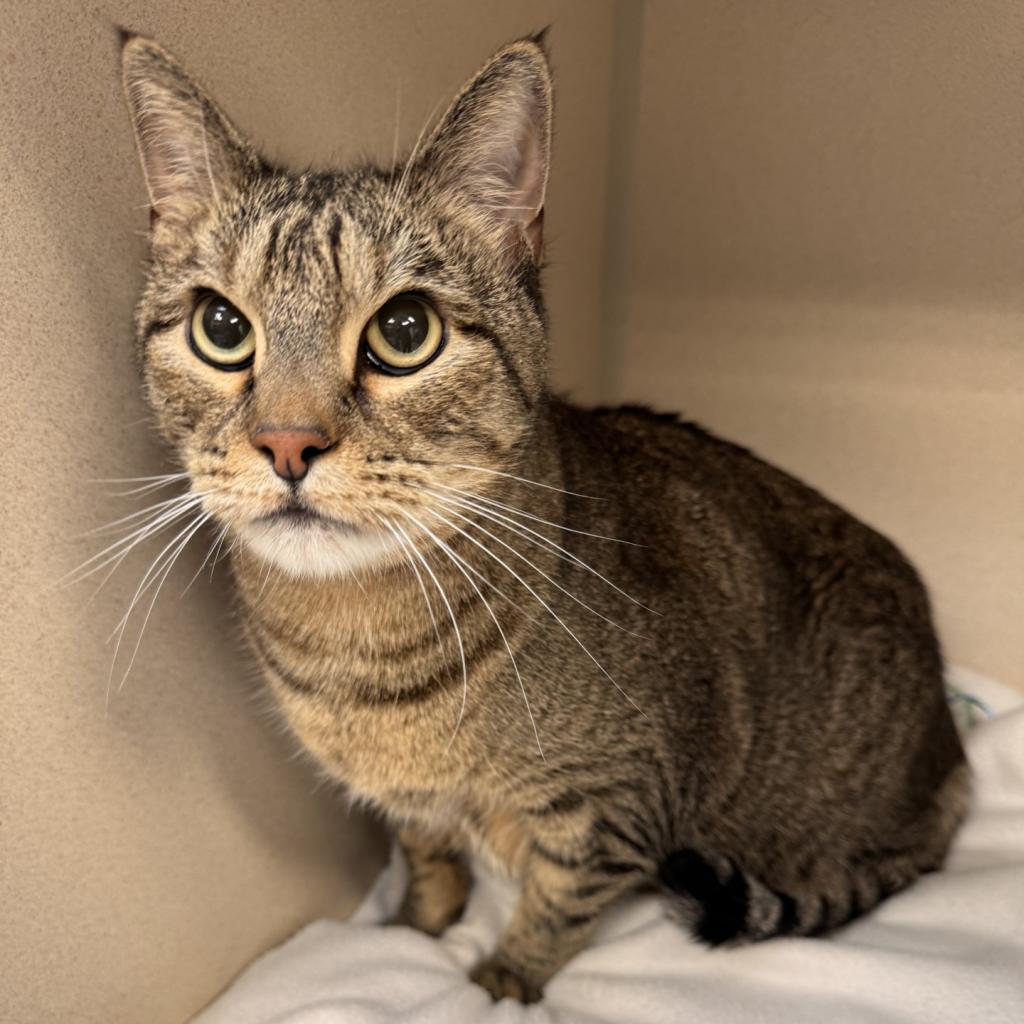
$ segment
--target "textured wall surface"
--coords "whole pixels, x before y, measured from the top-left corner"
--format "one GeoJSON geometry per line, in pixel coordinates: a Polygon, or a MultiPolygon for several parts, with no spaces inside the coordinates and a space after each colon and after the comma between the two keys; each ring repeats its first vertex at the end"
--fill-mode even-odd
{"type": "Polygon", "coordinates": [[[805,478],[896,539],[918,563],[931,587],[949,657],[1024,690],[1024,214],[1024,6],[1015,0],[780,0],[752,3],[741,0],[651,0],[646,4],[636,117],[630,186],[618,207],[628,210],[628,313],[615,341],[609,398],[642,400],[680,409],[805,478]]]}
{"type": "Polygon", "coordinates": [[[599,317],[610,5],[596,2],[414,2],[37,4],[26,1],[0,4],[0,178],[4,187],[0,213],[0,420],[3,514],[0,575],[0,1021],[18,1023],[176,1024],[212,997],[246,962],[312,916],[349,911],[379,866],[382,850],[365,823],[324,790],[261,708],[251,666],[235,641],[223,569],[211,585],[205,576],[178,600],[207,545],[198,540],[161,595],[130,677],[106,697],[111,648],[103,644],[158,546],[130,559],[90,604],[91,584],[58,591],[51,584],[99,547],[98,538],[74,539],[84,531],[139,507],[93,480],[164,471],[166,462],[148,431],[131,355],[130,315],[140,280],[146,196],[119,87],[114,23],[153,34],[179,55],[243,128],[288,163],[322,165],[366,152],[390,156],[399,108],[402,145],[410,145],[424,120],[498,44],[553,21],[562,111],[550,218],[552,315],[563,331],[555,359],[562,380],[592,393],[593,360],[583,358],[599,317]]]}
{"type": "Polygon", "coordinates": [[[1015,0],[687,0],[516,0],[346,0],[293,3],[38,3],[0,2],[0,291],[2,531],[0,574],[0,1021],[178,1023],[220,989],[249,959],[313,915],[347,912],[376,870],[382,853],[372,830],[323,790],[261,708],[250,664],[234,640],[223,571],[177,598],[206,548],[199,543],[161,596],[128,682],[106,698],[111,649],[104,645],[149,560],[132,557],[90,604],[90,585],[59,591],[51,584],[98,546],[75,535],[137,507],[92,480],[162,471],[164,457],[149,435],[131,361],[130,316],[144,251],[145,193],[118,84],[113,23],[152,33],[173,49],[271,155],[298,165],[392,151],[396,123],[404,147],[481,58],[502,41],[552,21],[559,107],[547,222],[556,381],[586,399],[638,399],[685,410],[813,482],[903,543],[930,581],[951,657],[1023,688],[1024,457],[1024,193],[1024,8],[1015,0]]]}

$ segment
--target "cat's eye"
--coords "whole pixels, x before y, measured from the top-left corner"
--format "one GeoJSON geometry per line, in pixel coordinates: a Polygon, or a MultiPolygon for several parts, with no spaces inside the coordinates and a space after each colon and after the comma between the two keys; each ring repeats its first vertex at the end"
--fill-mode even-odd
{"type": "Polygon", "coordinates": [[[384,372],[399,375],[411,373],[428,364],[441,352],[445,338],[444,325],[438,313],[426,300],[414,295],[398,295],[383,305],[367,324],[364,334],[367,357],[376,368],[384,372]]]}
{"type": "Polygon", "coordinates": [[[204,361],[222,370],[241,370],[251,365],[255,349],[255,332],[250,322],[231,302],[217,294],[211,294],[204,297],[197,303],[190,322],[189,339],[193,351],[204,361]]]}

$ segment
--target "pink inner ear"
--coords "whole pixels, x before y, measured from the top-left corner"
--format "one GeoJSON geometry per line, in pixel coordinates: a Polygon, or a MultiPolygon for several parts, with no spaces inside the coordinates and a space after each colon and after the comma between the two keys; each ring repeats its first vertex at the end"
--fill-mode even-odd
{"type": "Polygon", "coordinates": [[[516,149],[517,167],[512,183],[513,194],[517,196],[516,203],[527,209],[517,211],[524,225],[534,220],[542,207],[547,174],[546,157],[532,117],[523,124],[516,149]]]}
{"type": "Polygon", "coordinates": [[[496,217],[518,225],[523,231],[535,259],[539,259],[542,246],[543,220],[543,205],[547,170],[546,155],[532,119],[526,119],[514,143],[510,145],[504,155],[502,176],[506,183],[506,205],[494,208],[496,217]]]}

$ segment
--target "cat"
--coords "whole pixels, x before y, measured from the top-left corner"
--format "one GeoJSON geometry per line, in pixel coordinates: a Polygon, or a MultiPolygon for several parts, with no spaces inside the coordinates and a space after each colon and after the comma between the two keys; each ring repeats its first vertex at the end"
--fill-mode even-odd
{"type": "Polygon", "coordinates": [[[266,162],[174,58],[151,39],[123,34],[123,80],[150,199],[150,260],[136,321],[146,394],[165,438],[191,479],[187,513],[216,522],[236,540],[231,557],[244,631],[283,717],[322,770],[393,823],[411,870],[398,920],[435,936],[460,918],[470,885],[470,851],[522,881],[520,901],[496,949],[471,974],[492,996],[535,1002],[556,972],[584,947],[603,909],[628,893],[654,887],[698,939],[714,946],[836,929],[942,863],[969,796],[967,764],[944,696],[942,659],[922,581],[893,544],[803,483],[688,421],[636,407],[582,409],[552,394],[546,380],[548,333],[541,283],[543,209],[551,146],[552,84],[544,38],[528,37],[501,48],[464,86],[435,126],[396,166],[294,173],[266,162]]]}

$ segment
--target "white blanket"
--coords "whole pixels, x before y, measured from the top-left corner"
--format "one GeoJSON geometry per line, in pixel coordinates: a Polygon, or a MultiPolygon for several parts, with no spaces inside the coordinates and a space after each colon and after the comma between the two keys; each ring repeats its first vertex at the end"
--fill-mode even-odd
{"type": "MultiPolygon", "coordinates": [[[[1024,707],[1017,707],[973,728],[966,740],[975,775],[975,800],[944,872],[929,876],[830,938],[773,940],[744,948],[711,950],[699,946],[666,917],[657,896],[635,898],[610,911],[589,947],[549,983],[544,1002],[528,1008],[507,1000],[499,1004],[467,980],[466,971],[491,949],[515,900],[514,886],[480,869],[465,918],[438,941],[403,927],[381,926],[398,904],[404,879],[402,860],[395,858],[354,918],[345,923],[317,921],[255,962],[194,1024],[515,1024],[678,1024],[776,1022],[783,1024],[917,1024],[1024,1024],[1024,707]]],[[[998,691],[961,676],[956,682],[998,706],[1007,703],[998,691]]]]}

